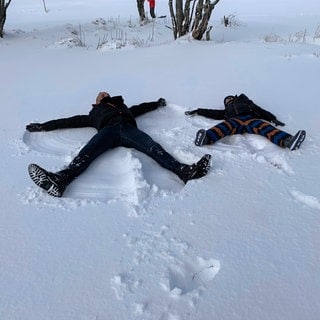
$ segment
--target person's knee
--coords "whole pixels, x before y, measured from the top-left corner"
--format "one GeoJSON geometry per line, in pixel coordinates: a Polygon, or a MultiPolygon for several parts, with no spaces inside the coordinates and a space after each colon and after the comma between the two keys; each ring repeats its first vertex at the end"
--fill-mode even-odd
{"type": "Polygon", "coordinates": [[[158,143],[153,142],[150,146],[149,149],[152,152],[157,154],[158,155],[162,155],[166,152],[165,151],[162,146],[158,143]]]}

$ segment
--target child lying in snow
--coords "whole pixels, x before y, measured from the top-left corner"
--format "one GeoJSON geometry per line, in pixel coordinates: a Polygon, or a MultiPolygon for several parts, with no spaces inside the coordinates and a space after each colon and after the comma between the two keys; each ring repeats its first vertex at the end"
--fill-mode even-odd
{"type": "Polygon", "coordinates": [[[200,146],[213,143],[229,135],[249,133],[261,135],[265,137],[273,143],[283,148],[289,148],[289,150],[294,150],[298,149],[305,138],[306,134],[305,130],[300,130],[293,136],[272,126],[269,122],[273,123],[276,126],[284,126],[285,124],[277,120],[276,116],[258,106],[244,94],[240,94],[239,96],[230,95],[224,98],[224,102],[225,110],[216,110],[199,108],[195,110],[185,112],[187,116],[199,115],[218,120],[226,119],[224,121],[207,130],[201,129],[197,132],[195,142],[196,146],[200,146]]]}

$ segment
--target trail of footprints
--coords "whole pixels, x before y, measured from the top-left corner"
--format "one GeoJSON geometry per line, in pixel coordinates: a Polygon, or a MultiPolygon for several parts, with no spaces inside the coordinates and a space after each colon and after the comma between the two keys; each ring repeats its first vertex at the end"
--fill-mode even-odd
{"type": "Polygon", "coordinates": [[[170,228],[163,225],[160,232],[143,232],[134,237],[128,237],[127,242],[127,246],[128,252],[131,252],[132,256],[126,258],[128,265],[122,264],[119,267],[119,272],[115,273],[110,280],[110,285],[114,292],[117,299],[120,300],[131,301],[130,311],[144,319],[148,319],[148,314],[152,320],[151,315],[157,310],[166,310],[164,316],[165,320],[170,318],[175,319],[175,312],[179,312],[179,317],[195,311],[199,300],[214,284],[213,280],[220,269],[220,261],[212,258],[206,259],[196,256],[194,248],[186,242],[178,238],[172,237],[170,228]],[[156,301],[152,301],[152,297],[157,297],[156,301]],[[134,266],[133,268],[131,258],[133,259],[134,266]]]}

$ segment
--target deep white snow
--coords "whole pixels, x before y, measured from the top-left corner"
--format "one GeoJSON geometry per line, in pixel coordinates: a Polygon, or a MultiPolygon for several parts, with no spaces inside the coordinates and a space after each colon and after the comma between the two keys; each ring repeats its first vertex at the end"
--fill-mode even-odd
{"type": "Polygon", "coordinates": [[[167,16],[140,27],[135,0],[46,1],[48,12],[44,11],[42,0],[13,1],[9,8],[4,38],[0,40],[1,151],[0,276],[0,319],[7,320],[212,320],[316,320],[320,318],[320,187],[319,183],[320,141],[319,75],[320,71],[320,4],[318,0],[241,1],[221,0],[214,11],[211,21],[213,28],[211,41],[195,41],[189,36],[173,41],[167,1],[157,1],[156,13],[167,16]],[[165,97],[169,106],[139,117],[138,124],[178,159],[188,163],[196,162],[205,152],[213,155],[212,169],[206,177],[183,185],[175,175],[162,168],[149,158],[134,150],[118,148],[103,155],[71,185],[61,199],[50,197],[34,185],[27,173],[27,165],[34,162],[54,172],[69,163],[95,131],[89,128],[36,133],[25,132],[25,124],[89,112],[98,91],[106,90],[115,95],[122,94],[129,105],[165,97]],[[233,136],[207,147],[197,148],[193,142],[198,129],[207,128],[219,122],[200,117],[185,117],[184,111],[200,107],[221,108],[225,95],[245,92],[258,104],[275,114],[287,125],[283,129],[292,134],[301,129],[307,130],[307,138],[299,150],[291,152],[273,145],[262,137],[251,135],[233,136]],[[232,27],[225,28],[221,22],[224,15],[232,15],[232,27]]]}

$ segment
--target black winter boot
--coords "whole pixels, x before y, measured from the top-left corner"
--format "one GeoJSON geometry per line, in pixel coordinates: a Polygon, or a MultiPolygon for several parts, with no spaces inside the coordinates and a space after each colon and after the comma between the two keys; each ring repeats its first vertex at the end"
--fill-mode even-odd
{"type": "Polygon", "coordinates": [[[202,146],[206,144],[209,144],[210,140],[207,135],[205,129],[201,129],[197,132],[195,140],[195,145],[200,146],[202,146]]]}
{"type": "Polygon", "coordinates": [[[47,191],[49,195],[56,197],[62,197],[63,194],[68,184],[63,177],[57,173],[52,173],[47,171],[39,166],[35,164],[30,164],[28,167],[28,171],[30,176],[34,183],[43,189],[47,191]]]}
{"type": "Polygon", "coordinates": [[[197,163],[190,165],[183,165],[178,175],[183,182],[186,183],[190,180],[195,179],[201,178],[207,174],[211,166],[211,155],[209,154],[205,154],[197,163]]]}
{"type": "Polygon", "coordinates": [[[30,164],[28,168],[29,175],[36,185],[47,191],[49,195],[57,197],[62,197],[63,194],[68,185],[88,167],[90,163],[89,161],[89,157],[85,155],[78,155],[65,169],[55,173],[50,172],[35,164],[30,164]]]}
{"type": "Polygon", "coordinates": [[[296,134],[295,136],[291,136],[287,137],[284,141],[284,147],[289,148],[290,150],[290,151],[298,149],[304,140],[306,136],[306,132],[303,130],[299,130],[296,134]]]}

